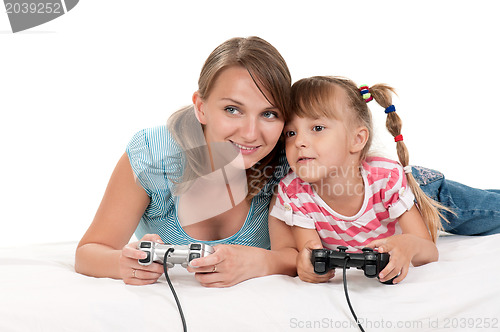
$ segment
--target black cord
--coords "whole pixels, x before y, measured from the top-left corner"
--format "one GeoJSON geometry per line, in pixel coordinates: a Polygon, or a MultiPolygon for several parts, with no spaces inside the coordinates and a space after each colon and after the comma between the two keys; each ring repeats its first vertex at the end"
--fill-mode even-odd
{"type": "Polygon", "coordinates": [[[351,304],[348,294],[347,283],[346,276],[347,264],[350,258],[349,257],[345,257],[344,261],[343,272],[343,278],[344,290],[347,302],[350,310],[359,328],[362,332],[365,332],[356,315],[351,304]]]}
{"type": "Polygon", "coordinates": [[[183,332],[187,332],[187,327],[184,315],[181,306],[180,302],[175,291],[168,274],[167,265],[167,260],[170,253],[174,251],[174,249],[173,248],[169,248],[165,254],[163,262],[163,267],[166,279],[169,286],[175,299],[181,318],[183,326],[183,332]]]}

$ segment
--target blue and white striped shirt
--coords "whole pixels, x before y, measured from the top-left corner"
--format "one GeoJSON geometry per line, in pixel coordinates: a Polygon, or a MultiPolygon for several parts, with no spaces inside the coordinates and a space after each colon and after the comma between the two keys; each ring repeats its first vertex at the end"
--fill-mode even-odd
{"type": "Polygon", "coordinates": [[[165,243],[176,244],[187,244],[191,242],[202,242],[210,245],[223,244],[232,244],[252,246],[269,249],[270,245],[268,226],[268,220],[269,204],[272,197],[273,188],[286,173],[288,167],[284,153],[280,157],[280,165],[264,187],[252,200],[249,212],[245,221],[240,230],[230,237],[215,241],[200,241],[189,236],[182,228],[177,215],[177,199],[172,193],[173,183],[169,174],[182,175],[184,161],[181,147],[177,144],[166,126],[161,126],[142,130],[135,134],[126,149],[132,169],[139,182],[150,198],[150,202],[141,219],[135,233],[138,239],[149,233],[158,234],[165,243]]]}

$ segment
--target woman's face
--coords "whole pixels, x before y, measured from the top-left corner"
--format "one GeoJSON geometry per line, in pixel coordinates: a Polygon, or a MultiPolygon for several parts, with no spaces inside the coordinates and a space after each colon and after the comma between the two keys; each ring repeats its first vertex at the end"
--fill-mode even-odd
{"type": "MultiPolygon", "coordinates": [[[[193,96],[193,100],[198,118],[205,127],[204,132],[207,143],[218,142],[229,142],[242,155],[246,169],[250,168],[272,151],[276,144],[283,130],[284,122],[282,111],[274,107],[264,96],[258,88],[245,68],[238,66],[232,66],[221,71],[207,98],[202,100],[197,91],[193,96]]],[[[268,96],[268,91],[262,91],[268,96]]]]}

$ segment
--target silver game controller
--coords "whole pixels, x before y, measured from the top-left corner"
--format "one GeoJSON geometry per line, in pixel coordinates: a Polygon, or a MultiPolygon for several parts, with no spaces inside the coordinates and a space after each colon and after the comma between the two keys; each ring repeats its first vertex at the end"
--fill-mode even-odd
{"type": "Polygon", "coordinates": [[[149,241],[140,241],[137,248],[147,253],[147,258],[137,260],[140,264],[145,266],[155,262],[163,264],[165,256],[168,252],[166,263],[168,268],[172,268],[175,264],[179,264],[185,268],[188,266],[191,260],[207,256],[215,252],[211,246],[201,243],[192,243],[188,245],[180,245],[162,244],[149,241]]]}

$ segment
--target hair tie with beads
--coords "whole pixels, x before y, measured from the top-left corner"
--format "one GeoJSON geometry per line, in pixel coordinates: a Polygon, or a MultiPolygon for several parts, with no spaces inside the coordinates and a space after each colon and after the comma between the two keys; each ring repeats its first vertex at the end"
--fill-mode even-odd
{"type": "Polygon", "coordinates": [[[394,139],[395,142],[403,141],[403,135],[400,134],[400,135],[395,136],[394,139]]]}
{"type": "Polygon", "coordinates": [[[363,100],[367,103],[372,100],[373,100],[373,97],[369,91],[369,89],[367,85],[363,85],[359,87],[359,89],[361,93],[363,100]]]}
{"type": "Polygon", "coordinates": [[[396,111],[395,106],[393,105],[391,105],[385,109],[385,113],[388,114],[396,111]]]}

